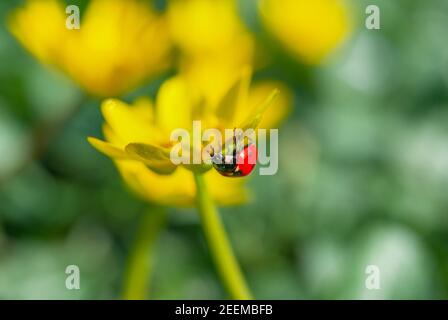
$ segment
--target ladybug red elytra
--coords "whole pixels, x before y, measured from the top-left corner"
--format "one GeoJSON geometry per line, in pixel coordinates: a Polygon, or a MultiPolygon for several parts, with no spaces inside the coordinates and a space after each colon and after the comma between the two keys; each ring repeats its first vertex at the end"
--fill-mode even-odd
{"type": "Polygon", "coordinates": [[[228,177],[241,177],[248,176],[252,172],[255,167],[258,156],[258,152],[255,144],[251,143],[245,144],[243,148],[237,149],[236,137],[234,134],[233,141],[233,145],[230,154],[224,154],[221,152],[215,153],[213,149],[211,154],[213,166],[221,175],[228,177]]]}

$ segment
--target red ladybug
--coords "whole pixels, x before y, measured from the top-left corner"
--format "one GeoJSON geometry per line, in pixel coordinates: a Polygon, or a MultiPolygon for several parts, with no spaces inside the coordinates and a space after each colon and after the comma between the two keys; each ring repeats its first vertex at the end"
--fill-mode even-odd
{"type": "Polygon", "coordinates": [[[231,154],[215,153],[212,150],[212,159],[213,167],[222,175],[228,177],[241,177],[248,176],[253,170],[256,164],[258,154],[256,146],[253,142],[246,145],[241,149],[237,151],[236,142],[236,138],[234,135],[233,142],[233,146],[231,154]]]}

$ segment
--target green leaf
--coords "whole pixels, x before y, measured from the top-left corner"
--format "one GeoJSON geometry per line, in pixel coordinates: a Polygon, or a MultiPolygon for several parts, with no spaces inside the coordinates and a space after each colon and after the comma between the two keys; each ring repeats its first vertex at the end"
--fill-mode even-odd
{"type": "Polygon", "coordinates": [[[126,153],[130,155],[134,159],[138,160],[142,162],[150,169],[159,174],[171,174],[176,170],[177,166],[171,162],[169,152],[169,150],[164,148],[148,144],[138,143],[129,143],[125,148],[126,153]]]}
{"type": "Polygon", "coordinates": [[[212,164],[202,163],[200,164],[184,164],[183,166],[187,169],[197,174],[202,174],[210,170],[213,166],[212,164]]]}

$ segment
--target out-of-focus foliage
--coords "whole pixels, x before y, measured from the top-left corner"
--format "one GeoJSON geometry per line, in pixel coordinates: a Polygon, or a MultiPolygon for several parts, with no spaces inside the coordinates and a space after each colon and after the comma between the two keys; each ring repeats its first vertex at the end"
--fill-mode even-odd
{"type": "MultiPolygon", "coordinates": [[[[249,182],[255,199],[244,206],[222,209],[223,218],[251,288],[257,298],[396,298],[448,298],[448,133],[448,42],[444,40],[448,24],[448,1],[376,0],[347,1],[352,19],[352,31],[346,42],[317,66],[309,67],[288,50],[272,32],[268,32],[259,14],[257,1],[240,0],[237,9],[247,29],[255,35],[259,67],[254,78],[279,80],[293,90],[295,102],[291,117],[280,130],[279,171],[276,176],[256,176],[249,182]],[[368,4],[377,4],[381,11],[381,30],[368,30],[364,27],[365,9],[368,4]],[[364,285],[367,265],[377,265],[381,271],[381,290],[367,290],[364,285]]],[[[84,137],[90,135],[101,136],[102,119],[97,101],[86,101],[76,115],[59,131],[39,160],[23,167],[35,143],[36,129],[69,114],[82,97],[80,91],[62,75],[44,68],[22,49],[6,29],[6,16],[23,1],[0,1],[0,298],[116,298],[120,295],[124,264],[139,216],[147,207],[123,186],[111,162],[88,145],[84,137]],[[65,268],[73,263],[81,268],[81,291],[65,289],[65,268]]],[[[188,209],[173,210],[156,249],[155,269],[151,282],[151,298],[225,298],[203,240],[196,211],[188,209]]],[[[157,79],[125,97],[126,102],[142,94],[154,97],[162,79],[157,79]]],[[[166,10],[165,1],[155,1],[159,10],[166,10]]],[[[75,1],[84,9],[88,1],[75,1]]]]}

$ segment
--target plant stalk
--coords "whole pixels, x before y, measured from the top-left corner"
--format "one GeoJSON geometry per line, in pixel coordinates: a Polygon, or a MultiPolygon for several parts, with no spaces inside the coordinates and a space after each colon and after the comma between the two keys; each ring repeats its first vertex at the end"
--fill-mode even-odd
{"type": "Polygon", "coordinates": [[[235,257],[218,212],[207,190],[206,184],[201,174],[194,174],[197,190],[197,204],[205,236],[215,264],[222,282],[225,288],[232,299],[241,300],[248,300],[253,298],[246,284],[246,282],[235,257]]]}
{"type": "Polygon", "coordinates": [[[124,278],[123,299],[130,300],[142,300],[147,298],[150,279],[153,263],[153,250],[157,239],[165,223],[166,216],[166,212],[165,208],[157,207],[154,210],[143,212],[132,248],[128,260],[124,278]]]}

